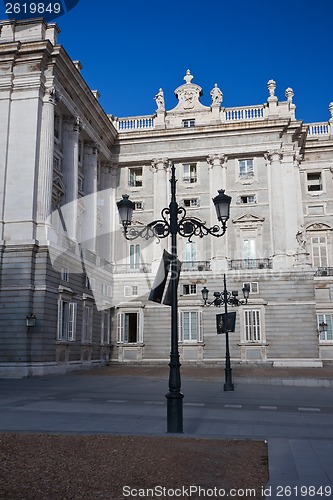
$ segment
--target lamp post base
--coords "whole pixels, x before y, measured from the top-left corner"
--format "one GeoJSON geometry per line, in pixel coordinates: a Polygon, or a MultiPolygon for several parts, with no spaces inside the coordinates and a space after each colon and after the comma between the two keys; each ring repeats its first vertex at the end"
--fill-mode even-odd
{"type": "Polygon", "coordinates": [[[167,402],[167,432],[172,433],[183,433],[183,399],[184,395],[180,392],[170,392],[166,394],[167,402]]]}
{"type": "Polygon", "coordinates": [[[225,376],[224,391],[234,391],[234,385],[232,382],[232,371],[229,367],[229,369],[225,369],[225,376]]]}

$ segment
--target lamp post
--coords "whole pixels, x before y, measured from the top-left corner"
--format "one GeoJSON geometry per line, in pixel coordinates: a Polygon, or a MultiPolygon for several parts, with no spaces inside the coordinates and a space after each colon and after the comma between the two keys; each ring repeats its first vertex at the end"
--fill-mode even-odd
{"type": "Polygon", "coordinates": [[[249,297],[250,290],[248,285],[245,285],[242,290],[244,298],[244,301],[238,299],[238,291],[232,291],[231,293],[227,291],[226,282],[226,276],[224,273],[224,287],[223,292],[213,292],[214,300],[208,304],[209,291],[205,286],[202,290],[202,297],[204,301],[204,306],[211,306],[220,307],[224,305],[224,312],[223,333],[225,333],[226,339],[225,369],[225,376],[224,391],[234,391],[234,386],[232,380],[232,373],[230,357],[229,342],[228,315],[228,305],[235,306],[246,304],[249,297]]]}
{"type": "Polygon", "coordinates": [[[221,226],[217,225],[208,228],[204,222],[197,218],[186,216],[186,211],[183,207],[179,207],[176,198],[176,186],[175,167],[172,163],[170,180],[171,188],[171,201],[168,207],[163,208],[161,212],[161,219],[155,220],[143,227],[132,227],[132,217],[135,206],[129,199],[128,195],[124,195],[117,205],[124,232],[125,238],[130,241],[140,237],[146,239],[155,237],[159,240],[171,236],[171,320],[171,340],[169,384],[169,391],[166,395],[167,401],[167,432],[178,433],[183,432],[183,395],[181,391],[181,384],[178,339],[178,322],[177,277],[178,273],[177,258],[177,234],[190,240],[194,236],[202,237],[209,234],[216,237],[222,237],[226,231],[226,223],[229,218],[231,197],[224,194],[224,190],[219,190],[217,196],[213,200],[218,220],[221,226]]]}

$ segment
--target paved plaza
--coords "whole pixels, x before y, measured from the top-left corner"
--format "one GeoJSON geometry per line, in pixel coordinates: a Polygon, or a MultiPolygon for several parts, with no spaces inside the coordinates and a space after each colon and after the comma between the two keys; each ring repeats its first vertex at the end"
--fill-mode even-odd
{"type": "MultiPolygon", "coordinates": [[[[298,372],[273,372],[271,368],[265,372],[234,371],[235,392],[223,392],[223,369],[202,371],[185,367],[182,376],[182,390],[184,394],[184,436],[210,438],[263,439],[268,440],[270,480],[267,491],[267,498],[327,498],[328,489],[319,489],[333,486],[333,396],[329,371],[325,373],[309,369],[303,375],[298,372]]],[[[85,373],[14,380],[0,379],[0,432],[111,434],[166,435],[166,393],[168,389],[168,368],[134,369],[114,369],[110,368],[85,373]]]]}

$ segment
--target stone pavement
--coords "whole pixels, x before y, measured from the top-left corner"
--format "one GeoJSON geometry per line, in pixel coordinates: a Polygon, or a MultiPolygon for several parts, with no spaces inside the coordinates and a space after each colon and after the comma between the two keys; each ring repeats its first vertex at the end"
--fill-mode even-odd
{"type": "MultiPolygon", "coordinates": [[[[223,366],[204,367],[194,366],[182,366],[182,387],[184,394],[184,436],[238,439],[268,439],[270,481],[266,489],[266,498],[333,498],[333,398],[332,389],[333,367],[293,369],[249,366],[233,368],[235,391],[227,394],[223,390],[224,373],[223,366]]],[[[84,433],[113,434],[144,434],[161,435],[165,434],[166,405],[164,395],[167,389],[168,367],[110,365],[104,368],[78,374],[17,380],[0,380],[0,431],[84,433]]]]}

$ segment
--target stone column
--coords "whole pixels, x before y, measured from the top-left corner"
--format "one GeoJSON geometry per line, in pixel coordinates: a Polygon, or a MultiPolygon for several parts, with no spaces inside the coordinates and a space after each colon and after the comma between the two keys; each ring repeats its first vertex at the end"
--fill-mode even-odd
{"type": "MultiPolygon", "coordinates": [[[[154,213],[153,220],[161,219],[161,210],[169,206],[170,194],[170,185],[168,176],[170,163],[167,158],[161,158],[159,159],[153,159],[151,163],[152,171],[153,171],[154,213]]],[[[163,250],[168,248],[168,242],[169,238],[166,238],[161,241],[159,245],[153,245],[152,273],[156,273],[163,254],[163,250]]]]}
{"type": "MultiPolygon", "coordinates": [[[[218,195],[218,189],[226,189],[226,182],[227,156],[223,154],[212,154],[207,157],[207,162],[209,166],[209,189],[210,199],[209,203],[210,217],[209,225],[213,226],[219,223],[216,216],[216,211],[211,199],[218,195]]],[[[219,238],[212,236],[211,237],[207,236],[205,246],[207,249],[209,244],[207,241],[208,237],[210,239],[211,257],[211,267],[213,271],[223,271],[227,270],[228,243],[227,236],[227,232],[223,237],[219,238]]]]}
{"type": "Polygon", "coordinates": [[[271,244],[273,259],[273,268],[285,268],[289,266],[286,249],[286,223],[285,198],[286,194],[284,188],[282,180],[284,172],[281,163],[283,156],[281,148],[267,152],[266,158],[269,163],[269,188],[270,210],[270,222],[271,244]]]}
{"type": "Polygon", "coordinates": [[[299,149],[288,151],[284,147],[283,160],[286,165],[282,181],[285,194],[286,228],[286,247],[288,256],[294,255],[294,266],[311,266],[306,246],[306,233],[304,225],[304,219],[301,182],[300,174],[299,170],[302,157],[299,153],[299,149]]]}
{"type": "Polygon", "coordinates": [[[37,218],[37,240],[47,240],[48,236],[52,206],[53,165],[54,153],[54,119],[55,97],[55,90],[53,86],[46,89],[43,100],[40,145],[39,160],[38,183],[37,218]]]}
{"type": "Polygon", "coordinates": [[[82,246],[92,252],[96,252],[97,220],[97,165],[98,151],[97,144],[93,143],[85,143],[84,146],[83,158],[84,180],[84,207],[85,211],[83,216],[82,225],[82,246]]]}
{"type": "Polygon", "coordinates": [[[121,230],[116,202],[116,191],[118,183],[118,167],[108,162],[102,162],[100,165],[100,184],[98,194],[98,212],[100,212],[100,225],[97,230],[98,232],[98,251],[101,258],[113,263],[115,263],[116,258],[116,244],[121,242],[121,245],[125,244],[123,235],[120,234],[121,230]]]}
{"type": "Polygon", "coordinates": [[[77,231],[77,218],[78,178],[78,154],[79,144],[80,122],[79,118],[76,119],[70,118],[64,120],[63,149],[63,159],[64,181],[66,190],[65,195],[65,202],[66,204],[62,209],[66,225],[67,237],[76,241],[77,231]]]}

